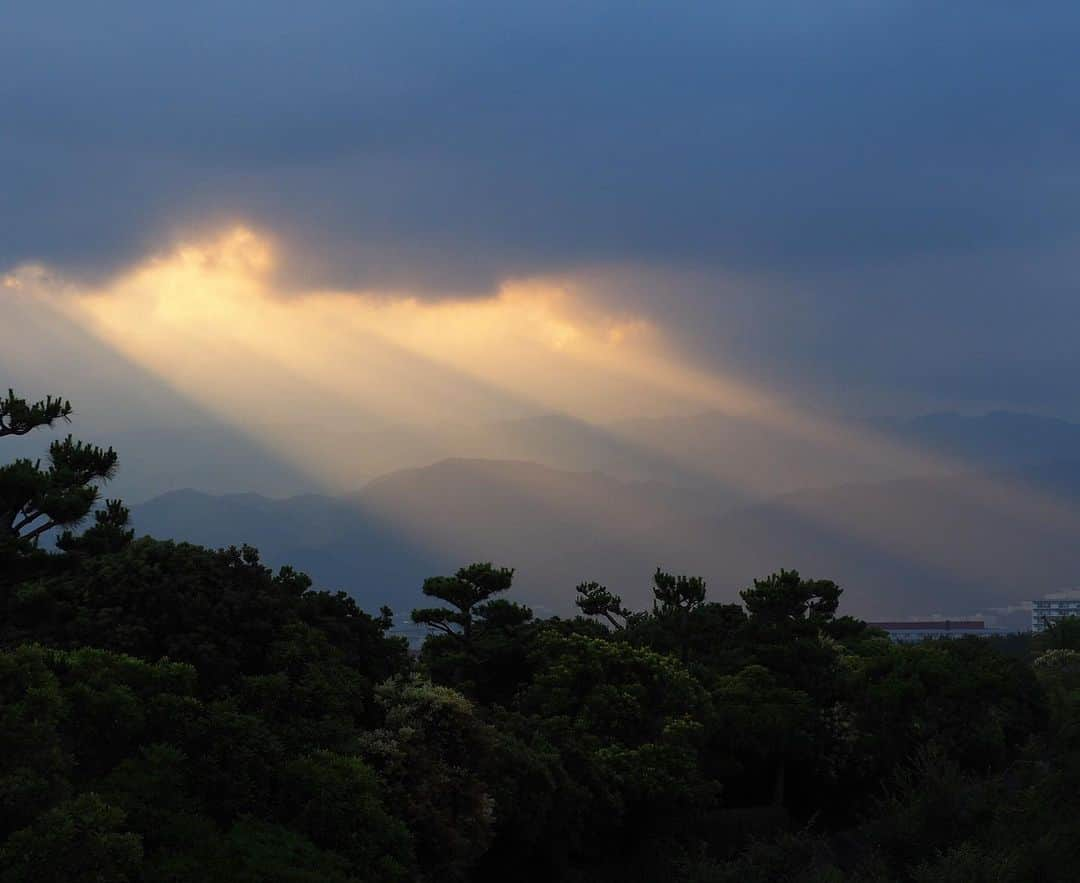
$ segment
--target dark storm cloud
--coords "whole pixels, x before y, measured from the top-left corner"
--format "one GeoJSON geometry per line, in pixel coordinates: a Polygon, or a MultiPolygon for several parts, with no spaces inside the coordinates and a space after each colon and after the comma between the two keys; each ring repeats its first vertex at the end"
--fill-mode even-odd
{"type": "Polygon", "coordinates": [[[87,275],[110,270],[181,232],[239,218],[277,233],[290,245],[286,272],[302,283],[477,291],[507,276],[606,264],[647,268],[659,282],[638,293],[706,349],[716,347],[751,372],[973,401],[1018,401],[1045,408],[1068,406],[1078,359],[1066,330],[1076,325],[1072,261],[1080,217],[1080,8],[1071,3],[920,2],[469,3],[38,3],[5,3],[0,17],[0,267],[35,258],[87,275]],[[693,284],[664,282],[666,271],[693,284]]]}
{"type": "Polygon", "coordinates": [[[0,35],[0,159],[5,177],[0,262],[36,257],[90,269],[126,259],[168,229],[242,215],[303,243],[304,270],[336,281],[470,286],[509,273],[619,260],[774,269],[828,266],[922,253],[1020,245],[1066,234],[1077,226],[1076,149],[1080,144],[1075,52],[1080,16],[1070,4],[1044,4],[1022,13],[1007,4],[804,3],[658,4],[358,3],[36,4],[7,5],[0,35]]]}

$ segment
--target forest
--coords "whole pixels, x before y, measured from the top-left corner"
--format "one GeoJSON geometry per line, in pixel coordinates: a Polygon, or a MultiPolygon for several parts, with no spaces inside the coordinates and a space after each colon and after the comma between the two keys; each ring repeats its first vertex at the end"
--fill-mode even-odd
{"type": "MultiPolygon", "coordinates": [[[[1080,621],[1067,619],[1039,634],[899,644],[843,612],[841,586],[782,568],[744,588],[738,604],[712,601],[702,578],[656,569],[649,609],[627,610],[616,589],[586,581],[566,589],[577,616],[541,618],[514,597],[512,562],[474,563],[422,583],[426,605],[410,615],[430,633],[417,653],[391,632],[392,610],[364,611],[345,593],[316,588],[300,571],[264,567],[253,547],[213,549],[134,535],[122,502],[100,498],[119,456],[68,437],[53,442],[44,460],[18,459],[0,467],[0,881],[113,883],[443,881],[989,881],[1074,880],[1080,855],[1080,621]]],[[[64,399],[26,400],[11,392],[0,403],[0,437],[26,434],[70,421],[73,409],[64,399]]]]}

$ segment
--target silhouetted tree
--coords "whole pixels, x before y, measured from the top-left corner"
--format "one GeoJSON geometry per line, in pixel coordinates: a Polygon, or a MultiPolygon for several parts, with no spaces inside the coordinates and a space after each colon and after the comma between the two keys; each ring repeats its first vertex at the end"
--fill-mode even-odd
{"type": "Polygon", "coordinates": [[[95,523],[80,535],[75,535],[69,530],[65,530],[57,541],[57,547],[70,554],[96,555],[118,552],[134,539],[134,530],[128,528],[130,512],[119,500],[106,500],[106,506],[94,513],[95,523]]]}
{"type": "Polygon", "coordinates": [[[425,608],[413,609],[411,616],[412,621],[455,637],[468,647],[472,644],[473,630],[477,617],[483,618],[486,605],[494,595],[507,591],[511,587],[514,570],[509,568],[496,568],[490,563],[476,563],[459,569],[453,577],[431,577],[425,580],[422,589],[424,595],[436,598],[447,603],[450,607],[425,608]]]}
{"type": "MultiPolygon", "coordinates": [[[[0,544],[33,543],[42,534],[56,527],[74,526],[88,515],[98,500],[99,490],[94,482],[107,481],[115,474],[117,458],[115,451],[75,441],[69,435],[66,439],[50,444],[47,467],[43,468],[40,461],[21,458],[0,468],[0,544]]],[[[51,397],[33,404],[17,397],[9,389],[8,397],[0,403],[0,436],[22,436],[37,428],[51,426],[57,420],[70,421],[71,407],[69,402],[51,397]]],[[[118,510],[107,517],[113,518],[118,510]]]]}
{"type": "Polygon", "coordinates": [[[494,567],[489,563],[478,563],[462,568],[453,577],[434,577],[425,581],[423,590],[426,595],[444,600],[453,607],[416,609],[412,613],[413,622],[426,625],[440,633],[432,636],[425,642],[422,658],[429,675],[437,683],[453,687],[484,703],[506,703],[529,676],[527,646],[532,636],[533,611],[527,606],[492,596],[509,590],[514,570],[494,567]]]}
{"type": "Polygon", "coordinates": [[[687,613],[704,604],[706,596],[706,583],[702,578],[683,575],[674,575],[657,568],[653,578],[653,593],[654,597],[653,608],[655,614],[662,616],[687,613]]]}
{"type": "Polygon", "coordinates": [[[753,586],[739,592],[747,611],[746,643],[752,660],[761,664],[790,684],[810,693],[823,703],[836,700],[839,687],[835,673],[840,649],[836,639],[849,631],[849,622],[836,620],[835,615],[842,590],[833,581],[805,579],[795,570],[781,570],[763,579],[754,579],[753,586]]]}
{"type": "Polygon", "coordinates": [[[653,578],[653,616],[660,620],[673,623],[677,638],[680,657],[685,663],[688,659],[690,636],[690,616],[705,603],[706,593],[706,584],[703,578],[683,575],[674,575],[657,568],[653,578]]]}
{"type": "Polygon", "coordinates": [[[575,588],[579,597],[575,601],[576,606],[587,616],[596,617],[604,617],[612,626],[617,631],[625,628],[627,618],[631,615],[629,610],[624,608],[621,597],[612,593],[604,586],[595,581],[581,583],[575,588]],[[622,622],[615,618],[620,617],[622,622]]]}
{"type": "Polygon", "coordinates": [[[30,402],[15,395],[13,390],[9,388],[7,398],[0,400],[0,437],[11,435],[18,436],[24,435],[37,428],[44,426],[51,427],[56,420],[70,421],[72,407],[69,401],[50,396],[38,402],[30,402]]]}
{"type": "Polygon", "coordinates": [[[842,589],[831,580],[810,580],[801,578],[798,570],[781,570],[762,580],[755,579],[753,588],[744,589],[740,594],[752,621],[771,624],[805,620],[820,622],[832,620],[837,610],[842,589]]]}
{"type": "Polygon", "coordinates": [[[1037,653],[1053,649],[1080,650],[1080,617],[1069,616],[1056,620],[1047,620],[1042,631],[1035,635],[1032,641],[1033,648],[1037,653]]]}

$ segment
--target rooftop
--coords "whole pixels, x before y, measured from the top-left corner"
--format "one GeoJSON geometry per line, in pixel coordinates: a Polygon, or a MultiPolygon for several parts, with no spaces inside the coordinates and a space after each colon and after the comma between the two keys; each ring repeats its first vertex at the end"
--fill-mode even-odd
{"type": "Polygon", "coordinates": [[[917,631],[940,630],[983,630],[986,624],[981,620],[929,620],[927,621],[895,621],[867,622],[868,626],[889,631],[917,631]]]}

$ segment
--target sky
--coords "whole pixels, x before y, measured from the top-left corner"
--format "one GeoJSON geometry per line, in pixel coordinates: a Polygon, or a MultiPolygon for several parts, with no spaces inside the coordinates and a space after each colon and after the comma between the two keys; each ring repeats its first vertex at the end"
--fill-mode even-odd
{"type": "MultiPolygon", "coordinates": [[[[0,297],[8,317],[0,365],[19,380],[65,386],[64,359],[85,366],[103,347],[142,378],[231,424],[352,421],[373,427],[411,421],[478,420],[552,412],[599,420],[728,409],[819,435],[818,417],[1008,408],[1078,419],[1075,266],[1080,227],[1079,9],[1052,1],[1024,10],[998,2],[493,3],[227,2],[81,4],[13,1],[5,4],[0,37],[0,297]],[[62,321],[73,328],[65,341],[26,355],[25,330],[62,321]]],[[[271,448],[295,449],[295,435],[272,439],[271,448]]]]}
{"type": "MultiPolygon", "coordinates": [[[[381,473],[454,455],[533,459],[561,468],[608,469],[626,461],[735,500],[754,500],[805,487],[962,471],[967,465],[876,435],[868,418],[1005,409],[1080,421],[1077,259],[1080,247],[1080,7],[1073,3],[926,2],[489,2],[286,2],[88,3],[10,0],[0,7],[0,383],[32,397],[60,393],[75,401],[79,437],[118,447],[122,466],[114,491],[135,503],[166,490],[348,493],[381,473]]],[[[933,559],[936,527],[898,537],[897,513],[853,513],[828,528],[881,545],[905,560],[933,559]]],[[[1080,524],[1080,512],[1031,490],[992,486],[975,494],[979,507],[1013,509],[1053,533],[1080,524]]],[[[6,449],[39,455],[38,438],[6,449]]],[[[962,562],[976,585],[986,571],[962,562]]]]}

